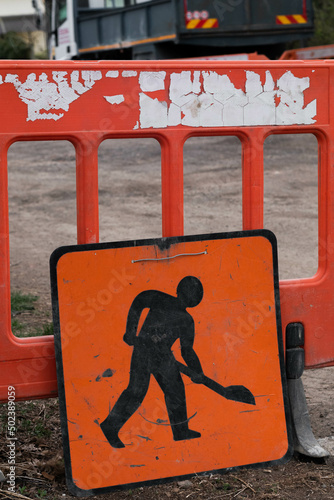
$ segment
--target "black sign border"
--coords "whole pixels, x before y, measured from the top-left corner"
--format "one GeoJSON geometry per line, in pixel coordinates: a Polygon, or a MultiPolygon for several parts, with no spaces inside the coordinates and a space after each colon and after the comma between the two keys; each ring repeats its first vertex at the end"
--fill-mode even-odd
{"type": "Polygon", "coordinates": [[[50,257],[50,269],[51,291],[56,365],[60,415],[63,446],[66,482],[69,492],[78,497],[85,497],[133,488],[156,485],[179,480],[190,479],[194,474],[183,475],[107,487],[84,490],[78,487],[73,480],[71,463],[69,438],[67,420],[66,401],[61,341],[57,278],[57,263],[63,255],[69,253],[130,247],[151,246],[158,246],[161,251],[169,249],[172,244],[209,240],[245,238],[254,237],[264,237],[269,241],[272,247],[274,288],[278,345],[282,387],[287,430],[288,446],[287,452],[282,458],[267,462],[256,463],[224,469],[218,469],[196,473],[198,475],[212,473],[225,473],[244,468],[256,468],[280,465],[288,462],[293,455],[293,431],[287,385],[284,356],[279,288],[278,260],[277,249],[277,239],[272,231],[265,229],[254,230],[179,236],[101,243],[64,246],[57,248],[50,257]]]}

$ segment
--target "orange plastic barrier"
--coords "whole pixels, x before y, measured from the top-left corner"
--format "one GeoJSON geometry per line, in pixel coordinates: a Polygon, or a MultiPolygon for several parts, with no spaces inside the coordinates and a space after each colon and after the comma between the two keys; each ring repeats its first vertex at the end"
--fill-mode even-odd
{"type": "Polygon", "coordinates": [[[11,334],[9,236],[7,175],[7,150],[12,143],[19,140],[70,140],[76,148],[77,166],[77,223],[78,243],[98,242],[98,148],[103,139],[117,137],[154,137],[160,142],[162,150],[162,236],[183,235],[183,143],[191,136],[216,135],[237,135],[241,141],[243,149],[243,229],[263,228],[263,142],[269,134],[314,133],[319,143],[319,269],[313,278],[280,282],[283,332],[288,322],[304,323],[306,367],[334,366],[334,309],[332,305],[334,286],[334,211],[334,178],[331,163],[334,152],[334,101],[331,96],[334,80],[334,64],[329,61],[312,62],[258,61],[254,62],[216,61],[182,61],[157,62],[0,62],[0,103],[3,119],[0,123],[1,168],[0,173],[0,318],[1,352],[0,399],[6,401],[8,386],[15,386],[17,399],[55,396],[57,392],[53,337],[18,339],[11,334]]]}
{"type": "Polygon", "coordinates": [[[334,45],[333,45],[316,46],[297,49],[293,49],[282,52],[284,53],[280,56],[279,60],[304,60],[327,59],[334,59],[334,45]]]}
{"type": "Polygon", "coordinates": [[[222,55],[206,56],[201,57],[187,58],[193,60],[220,61],[224,60],[225,61],[242,61],[269,60],[269,58],[264,55],[255,52],[251,53],[247,53],[229,54],[222,55]]]}

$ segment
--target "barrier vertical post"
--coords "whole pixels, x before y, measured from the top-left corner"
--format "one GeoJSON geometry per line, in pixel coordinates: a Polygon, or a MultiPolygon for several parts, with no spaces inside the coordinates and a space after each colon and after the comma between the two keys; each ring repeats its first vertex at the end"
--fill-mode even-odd
{"type": "Polygon", "coordinates": [[[0,141],[0,295],[0,330],[3,334],[2,346],[4,347],[8,341],[8,333],[11,327],[10,296],[10,271],[9,248],[9,223],[8,200],[8,185],[7,162],[7,154],[8,142],[6,138],[2,138],[0,141]]]}
{"type": "Polygon", "coordinates": [[[243,230],[258,229],[263,227],[263,199],[264,191],[263,168],[263,135],[262,130],[253,129],[247,136],[242,135],[243,155],[243,230]]]}
{"type": "Polygon", "coordinates": [[[179,134],[171,133],[162,141],[161,177],[162,195],[162,233],[164,237],[171,236],[183,235],[184,230],[183,195],[183,157],[182,152],[184,139],[179,134]]]}
{"type": "Polygon", "coordinates": [[[75,144],[77,154],[76,167],[77,195],[77,240],[78,244],[89,243],[95,243],[99,241],[99,218],[98,195],[98,148],[99,142],[93,134],[88,134],[75,144]]]}

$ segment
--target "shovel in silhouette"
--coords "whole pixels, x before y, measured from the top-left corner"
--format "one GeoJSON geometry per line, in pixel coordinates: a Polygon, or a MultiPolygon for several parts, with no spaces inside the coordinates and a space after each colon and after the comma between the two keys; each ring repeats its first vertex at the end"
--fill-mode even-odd
{"type": "MultiPolygon", "coordinates": [[[[248,404],[255,405],[255,399],[252,393],[245,386],[239,385],[233,385],[225,387],[221,385],[215,381],[204,375],[203,379],[201,383],[218,394],[222,396],[226,399],[234,401],[248,404]]],[[[184,374],[191,378],[191,377],[197,374],[187,366],[179,362],[177,362],[180,371],[184,374]]]]}

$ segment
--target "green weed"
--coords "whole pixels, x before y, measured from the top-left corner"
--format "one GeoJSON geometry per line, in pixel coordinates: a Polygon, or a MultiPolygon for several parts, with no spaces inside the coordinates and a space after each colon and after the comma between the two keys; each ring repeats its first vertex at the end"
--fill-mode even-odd
{"type": "Polygon", "coordinates": [[[47,493],[47,491],[43,489],[39,489],[36,496],[38,497],[36,498],[41,498],[41,499],[46,497],[47,493]]]}
{"type": "Polygon", "coordinates": [[[30,320],[34,314],[35,308],[35,304],[39,297],[31,294],[25,294],[19,291],[14,291],[11,295],[12,324],[12,331],[15,336],[20,337],[35,337],[47,335],[53,335],[53,326],[50,322],[43,324],[39,326],[30,325],[20,321],[16,316],[24,312],[31,311],[30,320]]]}
{"type": "Polygon", "coordinates": [[[54,333],[53,328],[53,324],[51,323],[47,323],[40,327],[35,329],[31,336],[38,336],[49,335],[53,335],[54,333]]]}
{"type": "Polygon", "coordinates": [[[11,293],[11,305],[12,313],[17,312],[21,312],[29,310],[34,310],[34,303],[37,301],[38,297],[34,295],[30,294],[25,294],[19,291],[15,291],[11,293]]]}
{"type": "Polygon", "coordinates": [[[25,433],[26,434],[39,438],[45,437],[49,437],[51,434],[51,430],[47,428],[46,428],[44,424],[40,422],[36,423],[33,421],[29,419],[25,418],[20,423],[19,429],[25,433]]]}
{"type": "Polygon", "coordinates": [[[15,317],[13,320],[12,318],[12,331],[15,336],[23,336],[23,333],[25,328],[23,324],[19,322],[15,317]]]}
{"type": "Polygon", "coordinates": [[[43,423],[37,423],[34,428],[33,431],[34,435],[37,437],[49,437],[51,434],[51,430],[45,427],[43,423]]]}

